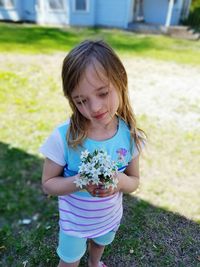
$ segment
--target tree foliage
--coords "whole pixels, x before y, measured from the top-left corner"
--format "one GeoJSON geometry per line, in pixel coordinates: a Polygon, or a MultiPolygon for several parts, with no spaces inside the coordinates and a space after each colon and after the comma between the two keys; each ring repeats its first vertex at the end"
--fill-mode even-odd
{"type": "Polygon", "coordinates": [[[185,24],[195,29],[195,30],[200,32],[200,0],[193,0],[190,8],[190,12],[188,18],[184,21],[184,25],[185,24]]]}

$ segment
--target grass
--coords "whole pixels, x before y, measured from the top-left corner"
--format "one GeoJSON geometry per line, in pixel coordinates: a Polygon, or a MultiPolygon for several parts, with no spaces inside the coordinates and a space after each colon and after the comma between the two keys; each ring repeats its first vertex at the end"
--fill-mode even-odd
{"type": "Polygon", "coordinates": [[[44,27],[28,24],[24,25],[18,24],[8,24],[0,23],[0,51],[3,52],[38,53],[53,53],[59,51],[68,51],[76,44],[85,39],[102,39],[108,42],[118,52],[122,55],[131,56],[140,56],[157,59],[173,61],[180,63],[189,64],[200,65],[200,41],[192,41],[177,39],[159,35],[146,35],[140,34],[140,35],[125,31],[105,29],[93,28],[66,28],[44,27]]]}
{"type": "MultiPolygon", "coordinates": [[[[70,113],[69,107],[62,95],[58,67],[51,60],[52,55],[34,56],[30,55],[27,47],[26,54],[19,57],[14,53],[8,58],[2,57],[5,61],[0,64],[0,129],[0,185],[1,189],[0,198],[0,266],[16,267],[26,266],[35,267],[53,267],[57,265],[58,259],[55,253],[58,228],[57,222],[58,218],[56,197],[47,198],[41,191],[41,175],[43,160],[38,152],[38,148],[56,125],[64,120],[70,113]]],[[[149,134],[149,145],[141,161],[141,189],[134,194],[124,196],[124,214],[121,227],[112,246],[108,246],[103,257],[108,266],[115,267],[125,266],[158,267],[166,266],[170,267],[179,266],[186,266],[195,267],[200,266],[200,239],[199,234],[200,226],[199,193],[200,184],[198,176],[199,160],[199,133],[192,129],[183,131],[171,122],[161,126],[157,120],[146,115],[140,115],[138,119],[142,128],[149,134]]],[[[86,266],[87,254],[82,258],[81,267],[86,266]]],[[[10,49],[15,52],[16,43],[13,39],[13,45],[10,41],[10,49]]],[[[38,52],[37,44],[31,46],[36,47],[34,53],[38,52]]],[[[20,24],[15,26],[24,29],[20,24]]],[[[5,27],[16,27],[13,25],[9,25],[5,27]]],[[[48,48],[44,45],[44,50],[48,48]]]]}

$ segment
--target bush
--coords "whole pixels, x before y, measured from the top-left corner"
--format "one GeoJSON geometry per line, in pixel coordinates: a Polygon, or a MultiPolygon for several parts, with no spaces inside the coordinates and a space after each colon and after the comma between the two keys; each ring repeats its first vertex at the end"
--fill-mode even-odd
{"type": "Polygon", "coordinates": [[[184,24],[189,26],[195,29],[195,30],[200,32],[200,0],[193,0],[190,8],[190,12],[188,17],[184,22],[184,24]]]}

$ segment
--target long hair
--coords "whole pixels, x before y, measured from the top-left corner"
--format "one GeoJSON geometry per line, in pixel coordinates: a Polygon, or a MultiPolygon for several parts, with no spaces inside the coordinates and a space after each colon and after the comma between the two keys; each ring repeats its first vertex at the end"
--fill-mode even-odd
{"type": "Polygon", "coordinates": [[[96,61],[102,66],[106,76],[116,89],[119,97],[119,106],[117,111],[117,115],[126,122],[129,127],[131,135],[134,139],[139,152],[141,148],[141,142],[145,136],[144,132],[136,126],[136,119],[132,108],[130,102],[128,94],[128,84],[126,71],[120,59],[111,47],[103,41],[95,41],[87,40],[80,43],[80,44],[70,51],[63,61],[62,76],[63,88],[64,94],[68,100],[72,111],[72,116],[71,116],[69,129],[67,133],[67,141],[70,146],[74,148],[81,144],[87,136],[88,121],[78,110],[72,100],[71,94],[78,84],[83,76],[86,69],[90,64],[96,61]]]}

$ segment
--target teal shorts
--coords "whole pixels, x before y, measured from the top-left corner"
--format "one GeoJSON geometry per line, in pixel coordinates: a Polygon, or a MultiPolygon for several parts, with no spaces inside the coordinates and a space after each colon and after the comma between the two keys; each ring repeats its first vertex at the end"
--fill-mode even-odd
{"type": "MultiPolygon", "coordinates": [[[[59,243],[57,249],[57,253],[61,260],[67,263],[72,263],[77,261],[81,259],[81,257],[85,254],[87,247],[87,238],[81,238],[67,235],[62,231],[60,229],[59,238],[59,243]]],[[[92,239],[95,243],[104,246],[109,244],[113,241],[115,237],[116,231],[110,231],[110,232],[106,234],[92,239]]]]}

